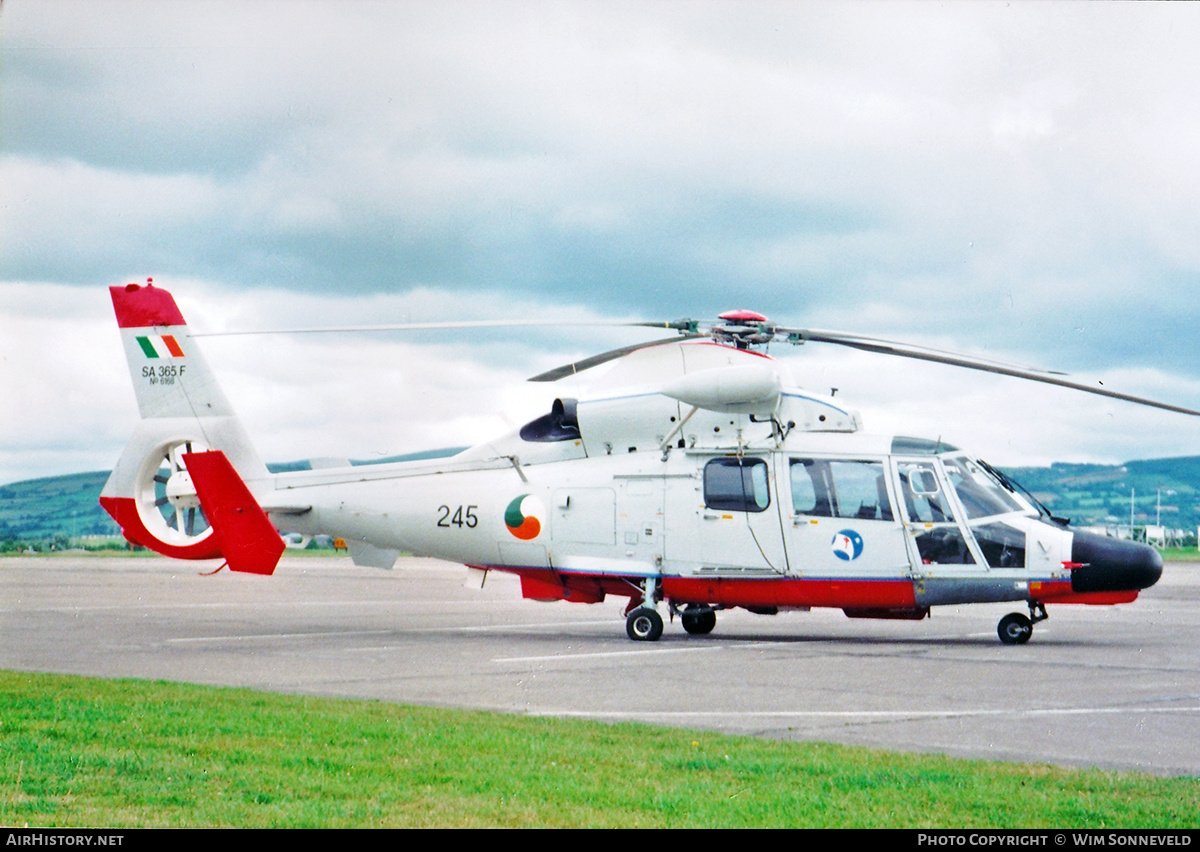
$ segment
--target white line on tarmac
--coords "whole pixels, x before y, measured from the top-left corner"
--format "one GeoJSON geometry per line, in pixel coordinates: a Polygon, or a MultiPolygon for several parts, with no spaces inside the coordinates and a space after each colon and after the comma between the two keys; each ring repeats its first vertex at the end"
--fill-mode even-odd
{"type": "Polygon", "coordinates": [[[495,604],[489,601],[456,601],[441,599],[433,599],[424,601],[373,599],[369,600],[331,600],[327,601],[291,600],[236,600],[199,603],[187,602],[116,604],[49,606],[24,608],[20,607],[0,607],[0,614],[24,614],[42,612],[58,612],[72,614],[85,612],[161,610],[198,610],[215,609],[222,610],[245,609],[256,610],[270,608],[328,608],[376,606],[404,609],[427,609],[435,607],[442,610],[452,607],[463,607],[472,609],[495,604]]]}
{"type": "Polygon", "coordinates": [[[651,647],[626,650],[567,654],[494,658],[491,662],[499,664],[574,660],[579,659],[593,659],[609,657],[626,657],[636,655],[663,655],[726,650],[734,649],[738,650],[765,647],[776,647],[779,643],[767,642],[757,642],[753,643],[740,643],[735,646],[720,644],[679,646],[673,647],[651,647]]]}
{"type": "Polygon", "coordinates": [[[867,719],[911,719],[998,716],[1015,717],[1134,714],[1141,715],[1173,713],[1200,713],[1200,705],[1185,707],[1044,708],[1018,709],[1011,708],[993,709],[882,711],[807,711],[803,710],[785,711],[623,711],[528,710],[535,715],[611,719],[715,719],[732,717],[743,718],[867,719]]]}
{"type": "MultiPolygon", "coordinates": [[[[559,624],[549,624],[544,621],[525,624],[507,624],[421,628],[401,627],[348,631],[310,631],[279,633],[232,634],[195,637],[174,637],[163,640],[165,644],[207,643],[233,641],[287,639],[308,639],[347,636],[391,635],[399,637],[414,634],[462,633],[482,633],[504,630],[592,626],[611,627],[609,622],[566,622],[559,624]]],[[[378,650],[381,646],[367,649],[359,648],[344,649],[348,651],[361,650],[378,650]]],[[[558,657],[552,655],[544,659],[554,659],[558,657]]],[[[541,659],[535,657],[526,659],[541,659]]]]}
{"type": "Polygon", "coordinates": [[[723,646],[698,646],[674,648],[657,648],[620,651],[571,654],[554,654],[550,655],[495,658],[491,662],[499,664],[562,661],[588,659],[626,657],[638,655],[664,655],[722,650],[723,646]]]}
{"type": "Polygon", "coordinates": [[[260,634],[233,634],[199,637],[174,637],[163,640],[164,644],[200,644],[205,643],[256,640],[301,639],[325,638],[345,636],[385,635],[396,631],[386,629],[378,630],[340,631],[320,632],[322,631],[260,634]]]}

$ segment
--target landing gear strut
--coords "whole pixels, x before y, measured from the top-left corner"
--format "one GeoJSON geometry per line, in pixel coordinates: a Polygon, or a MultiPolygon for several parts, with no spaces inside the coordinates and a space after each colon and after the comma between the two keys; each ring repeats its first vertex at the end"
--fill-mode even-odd
{"type": "MultiPolygon", "coordinates": [[[[656,641],[661,637],[664,626],[663,620],[656,608],[658,597],[657,582],[652,578],[646,578],[642,584],[641,603],[627,612],[626,631],[629,638],[636,641],[656,641]]],[[[633,606],[635,598],[629,605],[633,606]]]]}
{"type": "Polygon", "coordinates": [[[1000,620],[997,631],[1001,642],[1007,645],[1026,644],[1031,637],[1033,630],[1033,624],[1043,621],[1048,618],[1044,605],[1039,602],[1030,601],[1028,617],[1020,613],[1010,613],[1000,620]]]}

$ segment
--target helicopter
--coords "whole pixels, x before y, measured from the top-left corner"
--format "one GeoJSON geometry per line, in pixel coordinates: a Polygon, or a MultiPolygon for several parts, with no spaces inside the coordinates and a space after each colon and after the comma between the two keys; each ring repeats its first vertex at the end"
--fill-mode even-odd
{"type": "Polygon", "coordinates": [[[739,607],[765,616],[826,606],[854,618],[921,620],[938,606],[1009,601],[1028,608],[1002,617],[996,634],[1004,645],[1025,644],[1051,604],[1113,605],[1130,602],[1162,576],[1162,558],[1151,546],[1071,528],[999,469],[943,441],[862,431],[859,415],[836,398],[806,391],[762,347],[773,341],[827,343],[1028,379],[1191,415],[1200,412],[1070,381],[1064,375],[859,335],[779,326],[749,309],[726,312],[713,322],[622,323],[670,330],[674,336],[605,352],[532,377],[546,383],[584,372],[597,376],[584,396],[556,398],[549,411],[495,439],[446,456],[271,471],[259,457],[170,293],[149,281],[109,287],[141,416],[99,499],[129,541],[177,559],[220,560],[233,572],[272,575],[286,546],[278,531],[342,538],[355,564],[390,569],[402,552],[462,563],[480,588],[492,570],[517,575],[523,598],[593,604],[624,597],[626,634],[634,641],[657,641],[676,616],[688,635],[711,634],[720,611],[739,607]]]}

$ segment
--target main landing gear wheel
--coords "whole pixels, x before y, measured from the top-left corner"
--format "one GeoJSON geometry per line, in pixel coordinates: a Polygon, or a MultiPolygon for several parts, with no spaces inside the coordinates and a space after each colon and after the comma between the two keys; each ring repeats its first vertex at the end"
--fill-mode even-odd
{"type": "Polygon", "coordinates": [[[1008,645],[1026,644],[1031,637],[1033,628],[1031,619],[1020,613],[1010,613],[1000,620],[998,627],[998,633],[1001,643],[1008,645]]]}
{"type": "Polygon", "coordinates": [[[656,641],[662,634],[664,625],[661,616],[654,610],[642,607],[631,612],[627,617],[626,628],[629,638],[636,641],[656,641]]]}
{"type": "Polygon", "coordinates": [[[681,623],[687,633],[694,635],[704,635],[712,632],[716,624],[716,614],[711,608],[689,605],[681,614],[681,623]]]}

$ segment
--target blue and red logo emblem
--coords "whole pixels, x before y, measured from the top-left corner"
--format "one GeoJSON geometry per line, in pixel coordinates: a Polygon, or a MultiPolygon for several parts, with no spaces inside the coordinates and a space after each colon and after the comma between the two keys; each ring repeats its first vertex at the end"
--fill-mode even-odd
{"type": "Polygon", "coordinates": [[[831,542],[831,548],[835,556],[845,561],[853,561],[862,555],[864,544],[861,535],[849,528],[836,533],[831,542]]]}

